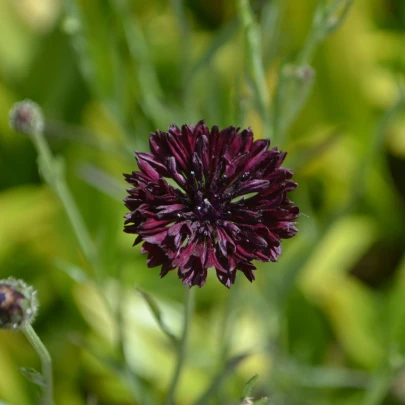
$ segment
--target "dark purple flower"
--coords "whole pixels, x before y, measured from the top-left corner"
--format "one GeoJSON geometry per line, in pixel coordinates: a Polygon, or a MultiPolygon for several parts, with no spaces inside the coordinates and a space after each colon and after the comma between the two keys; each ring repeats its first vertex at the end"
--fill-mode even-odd
{"type": "Polygon", "coordinates": [[[125,205],[131,212],[126,215],[125,232],[138,235],[133,245],[143,242],[142,253],[148,253],[148,267],[161,266],[161,277],[176,268],[183,284],[203,286],[206,280],[208,268],[214,267],[219,281],[228,287],[234,283],[237,270],[241,270],[250,281],[255,280],[253,260],[265,262],[276,261],[281,253],[281,239],[293,237],[297,231],[294,223],[300,211],[287,197],[288,193],[296,188],[297,184],[291,180],[293,174],[291,170],[280,167],[286,154],[274,148],[269,150],[270,141],[262,139],[254,141],[251,129],[240,131],[234,127],[228,127],[220,131],[216,125],[210,130],[201,120],[196,126],[170,126],[167,132],[156,131],[150,135],[150,153],[135,152],[140,171],[125,175],[126,180],[132,187],[127,190],[129,195],[125,200],[125,205]]]}

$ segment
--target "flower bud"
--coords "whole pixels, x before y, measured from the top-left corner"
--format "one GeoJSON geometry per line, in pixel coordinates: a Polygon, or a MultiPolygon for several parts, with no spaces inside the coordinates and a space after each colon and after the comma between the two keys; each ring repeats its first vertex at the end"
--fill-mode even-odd
{"type": "Polygon", "coordinates": [[[7,329],[20,329],[32,323],[37,313],[38,303],[35,290],[24,282],[10,277],[5,280],[0,280],[0,328],[7,329]]]}
{"type": "Polygon", "coordinates": [[[9,116],[9,122],[11,127],[15,130],[22,133],[27,134],[32,134],[36,132],[42,132],[44,125],[44,121],[42,111],[40,107],[34,102],[28,99],[26,99],[21,102],[16,103],[10,111],[9,116]]]}

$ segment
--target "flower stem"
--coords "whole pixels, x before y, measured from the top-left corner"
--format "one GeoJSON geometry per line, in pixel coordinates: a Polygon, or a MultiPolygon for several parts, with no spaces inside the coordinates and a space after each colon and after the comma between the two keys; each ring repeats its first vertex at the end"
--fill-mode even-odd
{"type": "Polygon", "coordinates": [[[178,345],[177,352],[177,361],[170,385],[169,392],[167,396],[165,404],[168,405],[174,405],[174,399],[183,368],[187,352],[187,345],[188,341],[189,329],[191,319],[194,308],[194,289],[185,286],[184,307],[184,313],[183,326],[181,338],[178,345]]]}
{"type": "Polygon", "coordinates": [[[38,164],[40,171],[48,185],[53,188],[54,191],[59,198],[66,212],[82,251],[87,260],[91,264],[94,274],[96,287],[98,288],[101,297],[105,304],[108,311],[114,316],[114,311],[102,291],[102,274],[96,250],[85,223],[81,215],[77,205],[69,188],[65,180],[63,164],[62,160],[54,157],[42,132],[37,131],[33,133],[32,138],[38,154],[38,164]]]}
{"type": "Polygon", "coordinates": [[[53,387],[52,364],[52,360],[46,348],[30,324],[21,329],[29,341],[36,351],[41,360],[42,366],[42,373],[46,384],[44,389],[43,405],[53,405],[53,387]]]}
{"type": "Polygon", "coordinates": [[[246,47],[246,60],[248,64],[249,73],[253,86],[256,98],[256,102],[262,119],[265,137],[272,137],[269,113],[270,98],[267,88],[266,77],[261,52],[262,54],[259,28],[256,22],[248,0],[238,0],[237,4],[242,28],[243,28],[246,47]]]}
{"type": "MultiPolygon", "coordinates": [[[[116,313],[110,302],[103,292],[102,268],[98,258],[97,252],[84,221],[72,194],[66,182],[64,174],[63,162],[52,154],[51,150],[42,131],[37,131],[32,134],[32,138],[38,154],[38,163],[40,171],[46,182],[54,191],[59,198],[66,212],[78,241],[82,252],[93,269],[94,280],[93,281],[102,300],[107,310],[115,320],[116,313]]],[[[130,370],[123,348],[123,334],[121,330],[120,320],[116,324],[119,332],[119,345],[125,370],[125,378],[134,397],[136,399],[135,391],[140,392],[140,384],[136,381],[131,381],[130,370]]]]}
{"type": "Polygon", "coordinates": [[[41,171],[47,183],[54,189],[61,201],[72,225],[80,245],[81,249],[87,260],[95,266],[96,258],[94,247],[89,234],[76,204],[63,176],[63,172],[62,162],[54,158],[50,149],[44,137],[43,133],[39,132],[35,132],[32,137],[38,153],[39,165],[41,171]]]}

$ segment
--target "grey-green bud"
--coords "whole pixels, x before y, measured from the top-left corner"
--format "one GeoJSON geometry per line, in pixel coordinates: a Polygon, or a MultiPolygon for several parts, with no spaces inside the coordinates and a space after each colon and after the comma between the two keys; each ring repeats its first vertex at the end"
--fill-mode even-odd
{"type": "Polygon", "coordinates": [[[5,280],[0,280],[0,328],[9,329],[20,329],[32,323],[37,313],[38,307],[38,301],[36,296],[36,292],[33,287],[29,286],[24,282],[10,277],[5,280]]]}
{"type": "Polygon", "coordinates": [[[15,130],[22,133],[30,135],[36,132],[42,132],[44,127],[44,120],[41,108],[36,103],[28,99],[23,100],[23,101],[16,103],[10,111],[9,116],[9,122],[11,127],[15,130]]]}

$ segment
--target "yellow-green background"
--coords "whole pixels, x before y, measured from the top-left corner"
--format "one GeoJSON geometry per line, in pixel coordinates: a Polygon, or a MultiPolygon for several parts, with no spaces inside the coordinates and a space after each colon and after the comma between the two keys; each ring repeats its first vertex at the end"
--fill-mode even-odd
{"type": "MultiPolygon", "coordinates": [[[[114,323],[86,275],[92,270],[82,255],[61,204],[38,175],[35,149],[27,136],[17,134],[8,127],[8,111],[14,102],[28,97],[41,104],[47,119],[46,135],[53,151],[65,159],[67,179],[96,244],[105,269],[105,294],[114,306],[120,296],[124,310],[127,358],[146,391],[151,391],[151,404],[162,403],[174,362],[173,351],[135,287],[145,290],[157,300],[166,323],[178,334],[181,323],[183,289],[174,272],[160,280],[158,269],[148,269],[138,247],[132,248],[133,236],[122,233],[125,187],[121,174],[135,169],[133,150],[148,150],[148,132],[205,119],[208,125],[251,126],[258,138],[268,133],[269,128],[263,124],[250,82],[250,61],[234,0],[142,1],[104,0],[0,0],[0,277],[21,277],[37,289],[41,305],[35,328],[49,349],[54,361],[56,404],[61,405],[103,404],[134,404],[124,380],[108,367],[117,339],[114,323]],[[117,274],[123,279],[123,288],[118,291],[117,274]]],[[[283,244],[284,252],[277,264],[260,264],[253,285],[239,274],[236,286],[229,291],[220,284],[212,271],[205,286],[196,290],[196,310],[191,329],[190,349],[176,404],[193,404],[226,365],[226,359],[246,352],[250,355],[229,373],[209,404],[238,404],[244,383],[256,372],[261,376],[253,394],[269,396],[269,404],[393,405],[405,403],[405,298],[405,110],[402,89],[405,67],[405,2],[401,0],[355,0],[344,23],[319,46],[309,62],[315,70],[314,86],[309,99],[278,145],[289,153],[284,165],[293,168],[299,187],[291,196],[304,214],[299,218],[299,235],[283,244]]],[[[283,65],[295,63],[309,33],[317,0],[259,0],[251,2],[260,35],[268,92],[272,100],[283,65]]],[[[9,405],[37,404],[37,389],[19,373],[18,366],[40,368],[37,357],[20,332],[0,331],[0,400],[9,405]]],[[[297,97],[294,88],[284,105],[293,106],[297,97]]]]}

